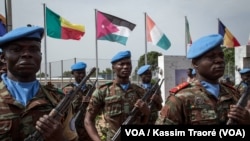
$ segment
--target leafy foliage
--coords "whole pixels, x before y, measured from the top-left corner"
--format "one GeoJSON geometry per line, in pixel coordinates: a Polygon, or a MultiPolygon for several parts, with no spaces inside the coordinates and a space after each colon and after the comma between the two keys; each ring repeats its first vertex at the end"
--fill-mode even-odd
{"type": "Polygon", "coordinates": [[[234,48],[229,48],[223,47],[224,56],[226,64],[225,75],[233,77],[235,76],[235,57],[234,59],[235,52],[234,48]]]}
{"type": "Polygon", "coordinates": [[[71,77],[71,71],[66,71],[64,72],[63,73],[63,77],[71,77]]]}
{"type": "MultiPolygon", "coordinates": [[[[155,71],[158,69],[158,56],[161,56],[162,54],[158,52],[154,51],[150,51],[152,52],[148,52],[147,55],[147,64],[151,65],[152,66],[152,70],[155,71]]],[[[137,71],[138,69],[138,68],[144,65],[145,65],[145,56],[143,53],[142,57],[141,55],[138,61],[138,65],[136,69],[137,71]]]]}
{"type": "MultiPolygon", "coordinates": [[[[37,74],[37,77],[45,77],[45,73],[44,72],[40,72],[42,73],[37,74]]],[[[47,73],[47,78],[49,76],[47,73]]]]}

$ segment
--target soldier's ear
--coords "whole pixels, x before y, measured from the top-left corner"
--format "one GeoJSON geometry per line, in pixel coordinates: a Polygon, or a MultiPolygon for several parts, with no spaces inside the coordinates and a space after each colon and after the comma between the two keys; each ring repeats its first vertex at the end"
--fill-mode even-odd
{"type": "Polygon", "coordinates": [[[198,68],[198,62],[200,61],[193,59],[192,61],[192,65],[194,68],[198,68]]]}
{"type": "Polygon", "coordinates": [[[0,57],[0,61],[4,63],[6,63],[5,54],[3,52],[0,57]]]}
{"type": "Polygon", "coordinates": [[[194,68],[198,68],[198,66],[197,65],[193,65],[194,68]]]}

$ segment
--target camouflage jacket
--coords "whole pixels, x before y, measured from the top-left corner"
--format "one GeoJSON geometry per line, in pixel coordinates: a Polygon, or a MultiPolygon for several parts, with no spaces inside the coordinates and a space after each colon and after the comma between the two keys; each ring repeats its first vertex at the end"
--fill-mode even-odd
{"type": "MultiPolygon", "coordinates": [[[[1,106],[0,115],[0,141],[18,141],[23,140],[31,134],[35,132],[35,126],[36,122],[39,118],[45,114],[49,114],[50,112],[58,103],[64,96],[60,91],[52,86],[53,85],[40,86],[38,93],[35,97],[32,98],[26,106],[24,106],[18,102],[11,96],[4,83],[0,81],[0,108],[1,106]]],[[[62,120],[64,131],[64,135],[70,140],[77,140],[77,133],[70,131],[69,126],[69,122],[72,117],[72,110],[69,110],[68,114],[64,116],[62,120]]]]}
{"type": "Polygon", "coordinates": [[[170,90],[170,94],[167,99],[164,106],[161,111],[159,117],[156,122],[156,124],[173,125],[183,124],[196,125],[213,125],[226,124],[228,119],[227,115],[229,108],[231,104],[236,104],[240,96],[238,92],[231,86],[223,84],[220,84],[220,92],[218,100],[211,94],[197,81],[192,83],[188,83],[186,82],[170,90]]]}
{"type": "MultiPolygon", "coordinates": [[[[76,126],[75,127],[74,131],[75,129],[77,132],[79,137],[79,141],[92,141],[92,140],[88,134],[84,126],[84,120],[86,112],[86,110],[83,110],[83,117],[81,117],[81,119],[80,123],[78,123],[74,125],[72,125],[73,124],[75,123],[71,123],[71,127],[72,126],[76,126]]],[[[87,94],[90,89],[91,89],[92,85],[88,84],[87,84],[84,89],[79,91],[74,99],[72,103],[73,104],[73,108],[74,114],[78,114],[76,113],[80,110],[82,102],[83,102],[83,100],[87,94]]],[[[74,84],[64,88],[65,89],[67,89],[69,91],[76,88],[76,87],[74,84]]],[[[84,103],[84,104],[88,105],[88,102],[84,103]]]]}
{"type": "MultiPolygon", "coordinates": [[[[133,108],[135,103],[138,99],[142,98],[145,92],[145,90],[139,86],[135,84],[130,84],[128,89],[129,90],[125,91],[114,81],[113,82],[107,83],[101,86],[98,89],[97,88],[93,94],[88,107],[87,110],[91,113],[98,113],[103,112],[105,121],[107,123],[106,125],[108,130],[107,133],[107,141],[110,141],[113,136],[118,129],[121,125],[127,118],[128,117],[130,112],[133,108]]],[[[136,119],[136,121],[132,123],[134,124],[141,124],[141,116],[137,114],[136,119]]]]}

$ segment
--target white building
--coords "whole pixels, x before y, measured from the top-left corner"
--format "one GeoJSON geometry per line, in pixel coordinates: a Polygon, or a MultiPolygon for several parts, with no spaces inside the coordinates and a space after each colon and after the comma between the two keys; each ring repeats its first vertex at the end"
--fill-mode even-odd
{"type": "Polygon", "coordinates": [[[169,94],[169,90],[179,84],[187,80],[187,75],[186,71],[188,68],[192,68],[191,64],[191,60],[187,59],[186,56],[159,56],[158,59],[159,74],[159,78],[165,78],[165,80],[162,85],[161,89],[163,101],[163,105],[165,102],[165,100],[169,94]]]}
{"type": "Polygon", "coordinates": [[[250,45],[246,45],[244,46],[235,47],[235,84],[241,83],[240,82],[241,80],[239,72],[236,70],[248,67],[250,68],[250,45]]]}

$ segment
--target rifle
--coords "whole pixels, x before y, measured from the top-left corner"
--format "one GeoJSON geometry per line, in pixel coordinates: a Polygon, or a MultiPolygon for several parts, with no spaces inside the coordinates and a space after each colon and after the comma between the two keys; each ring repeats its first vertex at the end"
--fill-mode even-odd
{"type": "MultiPolygon", "coordinates": [[[[79,111],[75,114],[70,123],[71,129],[75,129],[76,124],[77,125],[81,125],[81,119],[82,119],[88,105],[88,102],[85,102],[83,101],[80,106],[79,111]]],[[[88,92],[85,97],[85,100],[87,97],[91,97],[91,96],[94,91],[96,87],[96,84],[98,79],[96,79],[92,85],[92,86],[88,91],[88,92]]]]}
{"type": "MultiPolygon", "coordinates": [[[[127,118],[122,124],[122,125],[126,125],[131,123],[131,122],[137,114],[139,110],[139,108],[138,107],[134,107],[127,118]]],[[[142,99],[143,101],[147,101],[148,99],[152,94],[155,89],[156,91],[157,85],[158,87],[158,83],[160,80],[159,78],[156,83],[153,85],[151,89],[147,90],[145,94],[143,95],[142,99]]],[[[112,137],[111,141],[120,141],[121,127],[119,127],[119,128],[116,132],[114,136],[112,137]]]]}
{"type": "MultiPolygon", "coordinates": [[[[161,86],[163,83],[165,79],[166,78],[163,78],[160,83],[160,84],[154,92],[154,94],[158,94],[159,90],[160,90],[161,86]]],[[[148,104],[150,111],[154,103],[153,100],[150,100],[149,104],[148,104]]]]}
{"type": "MultiPolygon", "coordinates": [[[[70,93],[65,95],[64,97],[58,104],[49,114],[49,116],[54,117],[52,118],[60,120],[61,117],[65,115],[66,111],[67,112],[71,105],[71,103],[74,98],[77,94],[80,89],[81,91],[81,88],[86,82],[95,71],[96,69],[94,66],[90,71],[82,80],[79,85],[75,90],[71,90],[70,93]]],[[[43,141],[43,139],[40,132],[36,130],[33,134],[29,135],[28,137],[23,140],[25,141],[43,141]]]]}
{"type": "Polygon", "coordinates": [[[241,81],[237,87],[236,88],[237,91],[240,91],[238,90],[242,83],[244,83],[244,81],[241,81]]]}
{"type": "MultiPolygon", "coordinates": [[[[241,96],[239,100],[236,105],[238,106],[245,107],[247,104],[248,99],[248,95],[250,92],[250,88],[248,83],[244,83],[247,85],[247,89],[246,90],[241,96]]],[[[233,125],[238,124],[230,118],[229,119],[226,124],[229,125],[233,125]]],[[[239,84],[243,83],[245,82],[242,82],[239,84]]]]}

